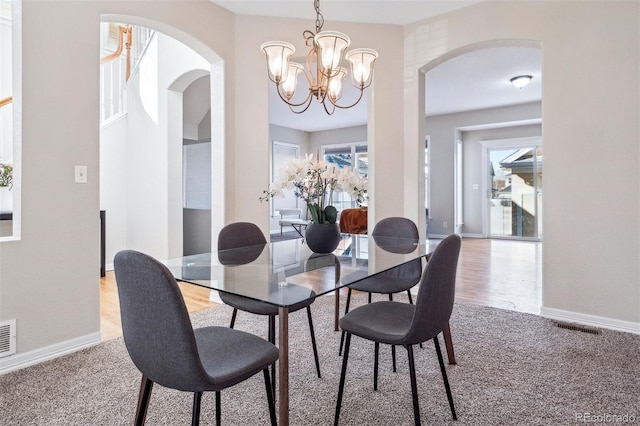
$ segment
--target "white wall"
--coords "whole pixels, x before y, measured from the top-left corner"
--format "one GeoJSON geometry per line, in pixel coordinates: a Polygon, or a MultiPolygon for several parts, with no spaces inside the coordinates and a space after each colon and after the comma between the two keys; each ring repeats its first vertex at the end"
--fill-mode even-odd
{"type": "Polygon", "coordinates": [[[184,74],[195,69],[209,71],[209,65],[204,58],[174,39],[157,33],[157,43],[151,43],[136,75],[131,79],[127,92],[129,133],[128,158],[129,181],[127,191],[127,246],[150,254],[161,259],[182,254],[182,233],[176,230],[182,227],[182,154],[183,134],[181,124],[183,119],[182,104],[182,93],[169,91],[171,84],[184,74]],[[179,126],[178,131],[170,132],[168,126],[179,126]]]}
{"type": "Polygon", "coordinates": [[[113,269],[113,259],[117,251],[127,248],[126,215],[126,193],[128,186],[128,163],[127,159],[128,131],[127,115],[123,115],[120,119],[112,122],[100,129],[100,210],[105,210],[105,226],[106,240],[105,255],[106,269],[113,269]]]}
{"type": "MultiPolygon", "coordinates": [[[[409,160],[421,147],[425,129],[419,120],[424,110],[419,69],[437,61],[443,55],[487,40],[524,39],[541,41],[543,72],[543,140],[545,152],[545,198],[543,258],[543,314],[558,317],[564,317],[638,331],[640,327],[640,219],[638,214],[640,195],[640,176],[638,167],[621,167],[640,156],[639,101],[639,3],[622,1],[592,2],[492,2],[479,4],[405,27],[405,93],[406,192],[414,192],[419,168],[409,160]]],[[[406,207],[418,212],[420,203],[406,207]]]]}
{"type": "MultiPolygon", "coordinates": [[[[157,32],[150,44],[137,72],[133,74],[127,85],[127,114],[121,121],[102,130],[100,135],[101,157],[101,209],[107,210],[107,243],[106,258],[107,268],[111,269],[114,255],[120,250],[127,248],[139,250],[160,258],[167,258],[170,252],[180,255],[182,248],[182,223],[181,219],[182,201],[182,137],[170,134],[168,130],[170,120],[178,126],[182,124],[182,109],[179,101],[179,109],[170,113],[169,98],[183,95],[168,90],[176,78],[194,70],[208,71],[210,65],[199,55],[178,41],[157,32]],[[177,170],[178,194],[170,199],[169,186],[176,183],[168,179],[169,170],[177,170]],[[175,220],[178,226],[170,225],[169,211],[176,211],[175,220]],[[166,209],[171,204],[171,210],[166,209]]],[[[197,134],[197,123],[186,127],[197,134]]],[[[205,81],[207,101],[209,96],[209,82],[205,81]]]]}

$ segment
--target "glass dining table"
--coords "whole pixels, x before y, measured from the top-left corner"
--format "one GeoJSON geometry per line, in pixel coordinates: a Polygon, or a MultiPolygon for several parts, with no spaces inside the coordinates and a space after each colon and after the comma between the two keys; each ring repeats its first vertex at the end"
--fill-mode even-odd
{"type": "Polygon", "coordinates": [[[278,373],[278,423],[284,426],[289,425],[289,307],[310,299],[331,293],[335,294],[334,330],[338,330],[340,288],[385,271],[415,259],[428,256],[441,240],[423,240],[348,234],[343,234],[338,248],[331,254],[313,253],[301,238],[170,259],[163,261],[177,280],[223,292],[243,296],[278,306],[278,346],[279,350],[278,373]]]}

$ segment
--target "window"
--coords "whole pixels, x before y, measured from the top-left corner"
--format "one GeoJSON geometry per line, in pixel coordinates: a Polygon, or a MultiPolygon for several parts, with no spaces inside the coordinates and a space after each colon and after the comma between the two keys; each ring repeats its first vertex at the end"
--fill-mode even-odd
{"type": "MultiPolygon", "coordinates": [[[[335,145],[323,146],[324,159],[339,168],[350,167],[361,176],[368,177],[368,165],[367,142],[342,145],[335,145]]],[[[347,193],[337,191],[333,193],[333,197],[330,203],[339,211],[348,208],[356,207],[356,204],[347,193]]]]}
{"type": "MultiPolygon", "coordinates": [[[[275,182],[277,180],[279,171],[284,165],[290,161],[299,157],[299,146],[294,144],[273,141],[272,150],[272,159],[271,182],[275,182]]],[[[272,217],[279,209],[285,209],[298,208],[298,198],[294,196],[294,191],[285,191],[284,198],[274,197],[271,203],[272,213],[271,211],[272,217]]]]}
{"type": "Polygon", "coordinates": [[[2,164],[0,182],[0,241],[19,239],[20,205],[20,148],[19,133],[16,129],[20,122],[20,98],[21,62],[20,15],[21,0],[0,0],[0,163],[2,164]]]}

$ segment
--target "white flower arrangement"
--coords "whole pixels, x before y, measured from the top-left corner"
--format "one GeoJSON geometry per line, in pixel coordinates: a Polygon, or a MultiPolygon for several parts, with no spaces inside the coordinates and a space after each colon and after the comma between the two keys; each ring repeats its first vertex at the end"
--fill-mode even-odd
{"type": "Polygon", "coordinates": [[[323,224],[334,224],[337,219],[337,211],[334,206],[327,204],[327,200],[331,200],[334,191],[345,191],[360,205],[367,200],[367,177],[360,176],[349,167],[339,168],[324,160],[313,160],[313,154],[306,154],[304,158],[294,159],[283,166],[279,171],[277,180],[270,185],[269,190],[264,190],[262,196],[258,198],[263,202],[275,197],[284,197],[284,190],[293,190],[295,196],[304,200],[310,210],[312,223],[323,224]]]}

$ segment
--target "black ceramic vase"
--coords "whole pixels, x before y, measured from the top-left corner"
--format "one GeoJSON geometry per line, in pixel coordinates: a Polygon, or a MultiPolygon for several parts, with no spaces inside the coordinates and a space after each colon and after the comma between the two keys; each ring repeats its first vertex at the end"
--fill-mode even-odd
{"type": "Polygon", "coordinates": [[[305,239],[307,244],[312,251],[316,253],[331,253],[336,249],[340,241],[341,237],[340,229],[338,224],[318,224],[312,223],[306,226],[305,239]]]}

